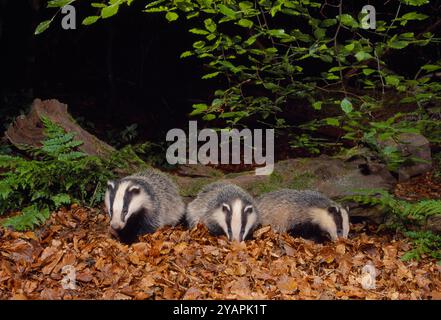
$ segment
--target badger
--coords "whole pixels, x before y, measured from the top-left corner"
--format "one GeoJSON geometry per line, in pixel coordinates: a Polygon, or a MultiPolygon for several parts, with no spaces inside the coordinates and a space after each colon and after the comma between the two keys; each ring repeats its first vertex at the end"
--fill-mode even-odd
{"type": "Polygon", "coordinates": [[[271,192],[263,195],[257,199],[257,207],[261,215],[261,219],[262,225],[270,225],[276,232],[286,232],[294,236],[299,236],[320,243],[330,240],[335,241],[340,237],[347,238],[349,231],[349,223],[348,210],[343,208],[338,204],[331,200],[326,196],[319,192],[310,190],[301,190],[282,189],[277,191],[271,192]]]}
{"type": "Polygon", "coordinates": [[[105,196],[105,206],[111,220],[110,222],[111,232],[119,237],[122,242],[127,243],[131,243],[136,241],[140,235],[153,232],[159,228],[166,225],[175,226],[185,217],[185,206],[176,186],[166,174],[154,169],[150,169],[115,181],[108,181],[105,196]]]}
{"type": "Polygon", "coordinates": [[[260,215],[256,208],[253,197],[240,187],[226,182],[215,182],[206,186],[198,193],[196,198],[188,204],[186,215],[187,224],[191,228],[200,223],[204,224],[213,235],[217,236],[225,234],[230,241],[235,240],[240,242],[249,238],[260,221],[260,215]]]}

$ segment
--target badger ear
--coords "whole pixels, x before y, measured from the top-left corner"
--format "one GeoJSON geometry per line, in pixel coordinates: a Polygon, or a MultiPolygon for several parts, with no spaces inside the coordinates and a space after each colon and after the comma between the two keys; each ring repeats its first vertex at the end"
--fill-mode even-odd
{"type": "Polygon", "coordinates": [[[224,213],[229,213],[231,209],[229,205],[225,203],[222,204],[222,209],[224,213]]]}
{"type": "Polygon", "coordinates": [[[339,209],[337,207],[333,206],[329,207],[328,208],[328,212],[333,214],[337,214],[339,211],[339,209]]]}
{"type": "Polygon", "coordinates": [[[129,187],[128,191],[132,194],[136,195],[140,193],[140,187],[136,185],[129,187]]]}

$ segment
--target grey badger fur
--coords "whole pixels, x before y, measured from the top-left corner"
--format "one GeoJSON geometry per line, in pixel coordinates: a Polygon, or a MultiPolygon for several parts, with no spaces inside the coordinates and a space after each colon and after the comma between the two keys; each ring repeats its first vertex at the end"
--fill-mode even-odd
{"type": "Polygon", "coordinates": [[[224,234],[231,240],[243,241],[251,236],[253,231],[260,221],[260,216],[256,208],[253,197],[244,190],[236,185],[224,182],[214,182],[204,187],[193,201],[188,204],[186,216],[187,223],[190,228],[194,227],[198,222],[206,225],[210,232],[214,235],[220,235],[224,234]]]}
{"type": "Polygon", "coordinates": [[[147,170],[115,181],[108,181],[105,197],[105,203],[107,211],[111,219],[111,228],[113,232],[117,234],[121,241],[127,243],[131,243],[137,240],[138,236],[153,232],[162,226],[169,225],[173,226],[177,224],[184,218],[185,212],[185,205],[179,193],[177,187],[166,174],[154,169],[147,170]]]}
{"type": "Polygon", "coordinates": [[[319,242],[330,240],[334,241],[339,237],[347,238],[349,231],[349,222],[348,211],[321,193],[310,190],[301,190],[282,189],[277,191],[271,192],[263,195],[257,200],[258,204],[258,209],[261,213],[262,225],[271,225],[274,230],[280,232],[286,232],[294,236],[299,236],[319,242]]]}

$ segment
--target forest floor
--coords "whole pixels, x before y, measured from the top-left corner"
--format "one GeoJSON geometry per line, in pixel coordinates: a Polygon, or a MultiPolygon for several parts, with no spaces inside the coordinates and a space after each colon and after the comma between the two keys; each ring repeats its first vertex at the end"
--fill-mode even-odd
{"type": "MultiPolygon", "coordinates": [[[[255,231],[254,239],[244,243],[228,242],[222,237],[211,237],[202,225],[190,231],[182,228],[166,228],[145,236],[139,242],[129,246],[122,244],[112,237],[108,231],[108,216],[101,210],[73,206],[54,213],[44,227],[31,232],[18,232],[0,229],[0,299],[441,299],[441,266],[434,260],[426,257],[418,261],[402,261],[401,256],[412,247],[410,242],[401,235],[385,231],[377,232],[377,226],[353,223],[349,239],[322,245],[272,232],[268,226],[255,231]],[[375,278],[370,277],[366,272],[366,265],[375,266],[375,278]],[[67,279],[76,279],[68,284],[67,279]]],[[[441,186],[428,175],[412,183],[397,185],[396,193],[411,199],[419,198],[425,193],[431,198],[440,196],[441,186]]]]}

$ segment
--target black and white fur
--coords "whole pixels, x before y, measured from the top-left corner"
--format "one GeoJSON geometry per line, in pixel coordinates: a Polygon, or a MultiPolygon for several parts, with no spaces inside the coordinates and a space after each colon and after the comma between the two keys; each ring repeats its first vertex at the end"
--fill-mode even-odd
{"type": "Polygon", "coordinates": [[[349,231],[349,221],[348,210],[343,208],[338,204],[319,192],[310,190],[300,190],[283,189],[262,195],[257,201],[258,210],[261,213],[262,225],[271,225],[274,231],[282,232],[286,232],[294,236],[300,236],[320,243],[329,240],[335,241],[340,237],[347,238],[349,231]]]}
{"type": "Polygon", "coordinates": [[[137,240],[138,236],[153,232],[162,226],[169,225],[173,226],[179,223],[185,214],[185,206],[179,194],[176,185],[163,173],[154,169],[150,169],[143,172],[126,177],[119,180],[108,182],[107,189],[105,196],[105,203],[107,211],[111,219],[110,225],[113,232],[117,234],[121,241],[127,243],[131,243],[137,240]]]}
{"type": "Polygon", "coordinates": [[[223,182],[216,182],[208,185],[203,188],[192,202],[188,204],[186,216],[187,223],[190,228],[194,227],[196,224],[201,223],[205,225],[213,235],[226,235],[229,240],[235,240],[240,242],[252,236],[253,231],[260,222],[260,216],[256,208],[253,197],[244,190],[236,185],[223,182]]]}

